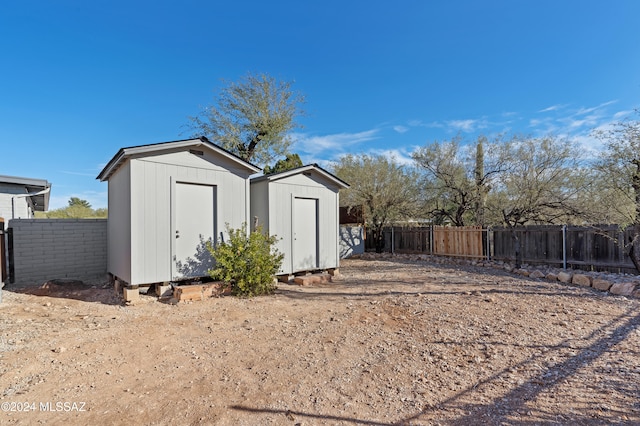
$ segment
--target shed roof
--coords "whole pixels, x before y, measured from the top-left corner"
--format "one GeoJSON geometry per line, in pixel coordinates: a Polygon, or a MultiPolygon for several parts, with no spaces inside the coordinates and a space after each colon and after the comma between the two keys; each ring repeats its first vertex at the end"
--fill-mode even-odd
{"type": "Polygon", "coordinates": [[[155,154],[162,151],[181,148],[195,148],[199,147],[208,149],[222,156],[231,160],[249,171],[257,173],[262,169],[244,160],[238,156],[212,143],[205,137],[191,139],[174,141],[121,148],[111,160],[107,164],[96,178],[102,181],[108,180],[111,175],[127,160],[131,157],[135,155],[155,154]]]}
{"type": "Polygon", "coordinates": [[[26,197],[30,199],[32,206],[35,211],[47,211],[49,207],[50,191],[51,185],[47,180],[12,176],[0,175],[0,183],[10,184],[18,186],[22,186],[26,189],[24,195],[20,194],[14,194],[24,196],[27,194],[33,194],[26,197]]]}
{"type": "Polygon", "coordinates": [[[266,180],[270,181],[274,181],[298,174],[316,173],[323,179],[328,181],[336,185],[341,188],[349,188],[350,185],[336,176],[314,163],[312,164],[306,165],[292,169],[286,171],[259,176],[251,179],[251,182],[257,182],[266,180]]]}

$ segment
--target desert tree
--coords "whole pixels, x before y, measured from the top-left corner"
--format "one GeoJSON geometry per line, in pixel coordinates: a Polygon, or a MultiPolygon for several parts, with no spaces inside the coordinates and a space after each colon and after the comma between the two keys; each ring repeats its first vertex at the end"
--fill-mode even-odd
{"type": "Polygon", "coordinates": [[[581,201],[580,194],[588,185],[588,171],[581,159],[581,153],[578,145],[570,141],[551,136],[538,138],[514,137],[505,147],[505,154],[510,160],[508,167],[498,175],[493,187],[487,198],[487,209],[491,223],[507,227],[511,232],[514,248],[516,267],[520,267],[522,260],[520,242],[516,227],[535,224],[555,224],[581,221],[584,214],[584,205],[581,201]]]}
{"type": "Polygon", "coordinates": [[[106,208],[93,209],[88,201],[77,197],[71,197],[68,201],[68,205],[65,207],[44,212],[36,212],[35,218],[53,218],[57,219],[76,218],[106,218],[108,213],[106,208]]]}
{"type": "Polygon", "coordinates": [[[264,174],[269,174],[278,173],[293,169],[299,167],[303,166],[302,160],[300,158],[298,154],[292,153],[294,154],[287,154],[285,158],[279,160],[272,166],[267,165],[264,169],[264,174]]]}
{"type": "Polygon", "coordinates": [[[506,169],[508,161],[504,154],[504,143],[501,135],[490,142],[485,136],[480,136],[474,143],[463,143],[460,137],[455,137],[448,141],[440,142],[436,141],[414,151],[412,157],[421,171],[421,195],[425,204],[424,208],[437,224],[451,223],[456,226],[463,226],[472,223],[484,225],[486,197],[491,187],[491,182],[502,171],[506,169]]]}
{"type": "Polygon", "coordinates": [[[91,205],[87,200],[81,199],[78,197],[71,197],[68,202],[68,206],[71,207],[78,206],[83,207],[89,209],[91,208],[91,205]]]}
{"type": "Polygon", "coordinates": [[[362,206],[366,223],[372,231],[377,253],[381,252],[384,247],[383,227],[396,221],[410,219],[416,212],[417,198],[418,194],[417,185],[418,176],[414,169],[400,164],[395,158],[391,158],[381,155],[354,155],[350,154],[341,157],[333,166],[334,174],[350,184],[350,188],[341,190],[340,204],[347,207],[362,206]]]}
{"type": "Polygon", "coordinates": [[[304,102],[304,96],[293,90],[291,82],[278,80],[266,74],[256,75],[249,73],[237,82],[226,82],[226,86],[220,90],[214,105],[205,107],[198,116],[188,118],[190,122],[188,126],[192,131],[194,136],[204,136],[247,161],[264,166],[270,163],[276,158],[285,156],[292,142],[290,133],[300,126],[295,119],[302,114],[301,106],[304,102]]]}
{"type": "Polygon", "coordinates": [[[631,238],[629,242],[629,255],[636,268],[640,273],[640,120],[624,120],[615,123],[609,128],[596,130],[593,134],[604,143],[604,149],[593,167],[596,172],[597,184],[600,188],[600,195],[610,210],[616,213],[620,226],[631,226],[631,238]]]}

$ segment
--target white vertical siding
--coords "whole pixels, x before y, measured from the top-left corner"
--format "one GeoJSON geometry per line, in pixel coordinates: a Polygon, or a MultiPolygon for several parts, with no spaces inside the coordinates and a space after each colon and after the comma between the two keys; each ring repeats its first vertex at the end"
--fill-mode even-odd
{"type": "Polygon", "coordinates": [[[268,181],[264,180],[250,184],[250,212],[251,230],[255,229],[255,219],[257,216],[258,224],[262,226],[265,232],[269,232],[269,190],[268,181]]]}
{"type": "MultiPolygon", "coordinates": [[[[318,260],[318,265],[320,269],[335,268],[339,267],[339,247],[338,198],[338,188],[330,187],[310,176],[297,174],[292,176],[269,182],[268,196],[269,212],[269,232],[276,235],[279,239],[276,248],[285,255],[280,273],[285,274],[297,272],[293,266],[292,260],[292,199],[296,197],[318,199],[318,243],[319,247],[318,260]]],[[[252,184],[252,205],[255,201],[258,193],[261,197],[265,196],[262,190],[256,185],[268,182],[264,180],[252,184]]]]}
{"type": "Polygon", "coordinates": [[[107,263],[108,271],[112,274],[127,282],[131,282],[131,198],[130,175],[130,167],[127,162],[115,172],[110,178],[108,182],[108,202],[109,210],[107,226],[108,240],[108,259],[107,263]]]}
{"type": "Polygon", "coordinates": [[[219,164],[211,163],[215,158],[195,155],[185,151],[131,159],[128,163],[131,167],[131,277],[129,284],[135,285],[172,280],[172,247],[175,228],[172,216],[172,185],[179,182],[215,185],[217,189],[217,216],[216,229],[220,238],[220,232],[226,231],[226,223],[233,228],[240,228],[244,222],[248,223],[249,201],[246,181],[249,175],[230,171],[219,164]]]}
{"type": "Polygon", "coordinates": [[[13,218],[12,215],[12,199],[15,195],[24,194],[26,193],[24,185],[17,185],[5,183],[0,183],[0,216],[7,220],[22,218],[24,219],[33,218],[26,197],[22,197],[14,198],[13,218]]]}

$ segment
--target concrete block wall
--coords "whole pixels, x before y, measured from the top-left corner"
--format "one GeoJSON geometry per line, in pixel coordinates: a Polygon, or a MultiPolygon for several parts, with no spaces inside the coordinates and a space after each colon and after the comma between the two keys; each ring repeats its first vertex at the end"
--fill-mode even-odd
{"type": "Polygon", "coordinates": [[[73,279],[86,280],[105,276],[107,272],[107,219],[15,219],[9,221],[8,227],[13,229],[13,249],[14,285],[40,285],[47,280],[56,279],[73,279]]]}

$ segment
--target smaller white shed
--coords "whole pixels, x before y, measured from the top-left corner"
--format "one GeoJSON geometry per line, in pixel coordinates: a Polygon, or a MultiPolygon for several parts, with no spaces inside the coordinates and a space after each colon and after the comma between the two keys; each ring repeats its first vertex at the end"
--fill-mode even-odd
{"type": "Polygon", "coordinates": [[[205,276],[212,263],[211,255],[204,246],[207,241],[225,237],[226,223],[234,230],[250,223],[249,175],[257,173],[260,169],[203,138],[192,139],[123,148],[111,159],[98,176],[101,181],[108,181],[108,255],[107,268],[111,275],[131,287],[205,276]]]}
{"type": "Polygon", "coordinates": [[[284,275],[298,272],[338,268],[340,255],[339,246],[339,189],[350,187],[347,183],[315,164],[311,164],[279,173],[265,175],[250,179],[252,229],[259,225],[270,234],[278,237],[277,249],[285,255],[279,274],[284,275]]]}

